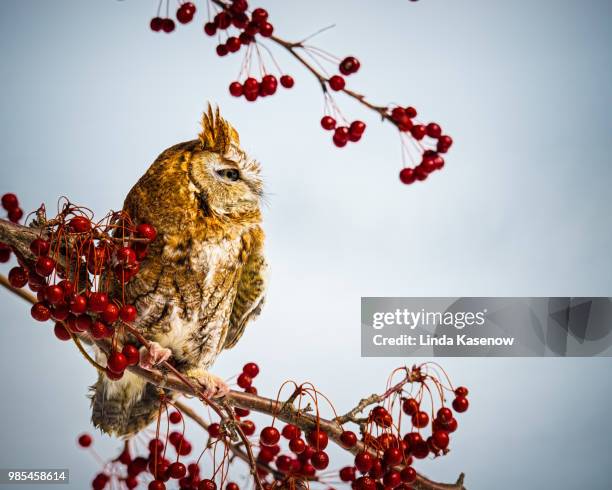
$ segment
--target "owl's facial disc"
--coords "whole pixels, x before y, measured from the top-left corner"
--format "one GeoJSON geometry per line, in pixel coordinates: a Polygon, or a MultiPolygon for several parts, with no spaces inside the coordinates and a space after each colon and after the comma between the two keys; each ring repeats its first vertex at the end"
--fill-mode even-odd
{"type": "Polygon", "coordinates": [[[236,162],[216,153],[206,152],[194,154],[191,162],[190,177],[203,199],[204,203],[200,202],[200,207],[204,204],[205,210],[217,216],[232,219],[242,219],[259,215],[260,200],[262,195],[262,185],[257,166],[253,164],[248,165],[243,162],[236,162]]]}

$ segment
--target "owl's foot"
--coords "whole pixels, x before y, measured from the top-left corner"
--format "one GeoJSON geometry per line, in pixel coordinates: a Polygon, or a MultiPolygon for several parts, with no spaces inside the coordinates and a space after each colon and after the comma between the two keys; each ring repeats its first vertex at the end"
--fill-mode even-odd
{"type": "Polygon", "coordinates": [[[149,344],[148,348],[144,346],[140,348],[140,366],[145,369],[151,369],[155,366],[167,360],[171,357],[172,353],[170,349],[162,347],[159,343],[151,341],[149,344]]]}
{"type": "Polygon", "coordinates": [[[187,377],[191,379],[196,385],[201,388],[205,397],[210,398],[220,398],[228,394],[230,389],[226,382],[222,378],[204,370],[196,368],[189,370],[185,373],[187,377]]]}

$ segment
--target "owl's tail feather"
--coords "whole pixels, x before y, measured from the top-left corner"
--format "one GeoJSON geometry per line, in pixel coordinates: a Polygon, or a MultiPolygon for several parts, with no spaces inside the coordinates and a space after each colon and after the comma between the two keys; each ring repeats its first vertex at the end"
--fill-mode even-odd
{"type": "Polygon", "coordinates": [[[92,388],[93,393],[91,397],[92,415],[92,422],[94,426],[111,435],[128,437],[140,431],[150,424],[158,415],[160,403],[159,389],[135,375],[126,371],[121,379],[117,381],[112,381],[100,374],[98,380],[92,388]]]}

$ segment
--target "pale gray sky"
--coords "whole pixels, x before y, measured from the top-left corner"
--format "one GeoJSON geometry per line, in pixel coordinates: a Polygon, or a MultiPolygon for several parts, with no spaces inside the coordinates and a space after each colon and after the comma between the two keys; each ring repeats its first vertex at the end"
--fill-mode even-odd
{"type": "MultiPolygon", "coordinates": [[[[229,378],[246,361],[257,360],[262,368],[260,392],[272,395],[284,379],[311,380],[343,409],[382,387],[391,368],[412,360],[359,358],[360,296],[555,296],[612,295],[611,167],[609,156],[612,4],[607,1],[537,1],[465,0],[293,2],[264,1],[279,35],[298,39],[332,23],[337,26],[312,41],[341,55],[356,54],[363,69],[349,82],[376,101],[416,105],[426,119],[439,121],[456,140],[445,169],[423,185],[406,188],[398,183],[399,145],[395,132],[349,100],[338,97],[347,115],[363,118],[369,125],[364,141],[338,151],[318,125],[323,101],[315,81],[283,53],[278,60],[297,79],[294,90],[253,104],[231,98],[226,89],[239,70],[239,57],[215,58],[212,41],[201,33],[202,18],[168,36],[147,30],[158,2],[127,1],[0,1],[0,37],[2,44],[0,115],[2,162],[0,192],[17,192],[27,210],[44,202],[51,208],[62,194],[101,213],[120,207],[125,193],[164,147],[196,136],[200,114],[207,101],[217,102],[240,133],[245,147],[262,162],[269,202],[266,212],[267,250],[272,269],[267,305],[261,318],[250,327],[236,349],[223,355],[214,371],[229,378]]],[[[610,359],[443,359],[453,379],[470,387],[472,408],[463,418],[449,456],[417,466],[435,479],[452,480],[463,470],[469,489],[608,488],[612,475],[608,459],[612,451],[610,359]]],[[[71,346],[55,341],[48,325],[35,324],[19,299],[0,293],[4,321],[0,333],[0,370],[4,373],[0,409],[0,467],[71,467],[74,488],[85,488],[96,470],[96,463],[75,447],[74,436],[88,428],[89,403],[84,394],[96,375],[71,346]]],[[[118,442],[96,441],[105,455],[118,442]]]]}

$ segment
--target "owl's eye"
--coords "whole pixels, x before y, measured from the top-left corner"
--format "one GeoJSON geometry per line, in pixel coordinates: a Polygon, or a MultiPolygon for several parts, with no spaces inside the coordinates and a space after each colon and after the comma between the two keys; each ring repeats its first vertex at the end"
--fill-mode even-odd
{"type": "Polygon", "coordinates": [[[231,181],[235,181],[239,180],[240,175],[237,169],[222,169],[217,171],[218,175],[231,181]]]}

